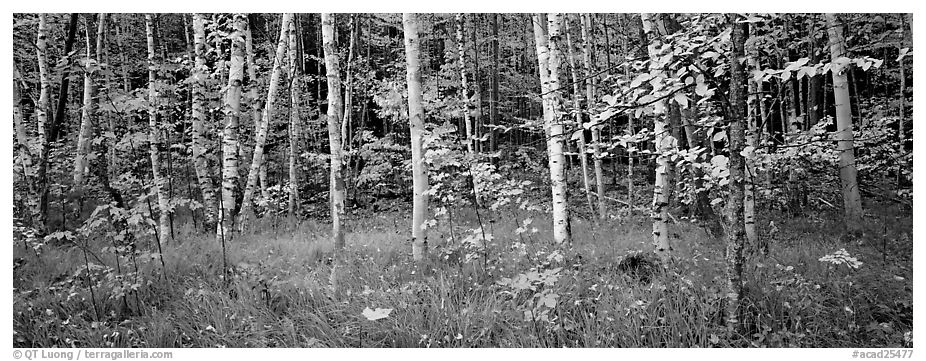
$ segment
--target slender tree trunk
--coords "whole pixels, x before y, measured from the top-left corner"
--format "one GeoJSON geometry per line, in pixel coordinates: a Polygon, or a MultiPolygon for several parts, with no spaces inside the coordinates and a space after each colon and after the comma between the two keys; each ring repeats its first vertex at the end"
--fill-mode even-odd
{"type": "Polygon", "coordinates": [[[569,218],[567,186],[565,178],[565,165],[566,161],[564,151],[565,140],[561,99],[559,97],[560,85],[559,80],[561,60],[562,55],[559,44],[563,19],[563,14],[550,13],[547,20],[543,14],[534,15],[533,22],[535,41],[537,50],[544,118],[551,183],[554,240],[558,243],[571,243],[571,235],[569,218]]]}
{"type": "Polygon", "coordinates": [[[573,113],[575,120],[576,130],[571,137],[576,138],[577,145],[579,152],[579,157],[583,178],[583,187],[586,197],[587,204],[590,214],[597,215],[600,219],[601,214],[596,214],[596,209],[593,205],[593,201],[590,184],[590,176],[588,164],[583,121],[582,115],[580,82],[577,74],[577,70],[568,17],[564,19],[566,41],[567,55],[570,68],[570,73],[573,90],[573,113]]]}
{"type": "MultiPolygon", "coordinates": [[[[906,60],[906,55],[899,60],[900,85],[899,83],[899,96],[900,100],[899,105],[898,138],[899,142],[899,150],[901,154],[905,153],[906,137],[906,114],[905,110],[907,105],[906,92],[906,68],[905,64],[906,60]]],[[[898,50],[901,51],[908,44],[913,45],[909,35],[910,33],[907,29],[908,24],[912,25],[911,21],[907,21],[907,17],[911,14],[900,14],[901,24],[902,40],[898,50]]],[[[902,178],[900,168],[898,174],[899,179],[902,178]]]]}
{"type": "MultiPolygon", "coordinates": [[[[131,82],[129,77],[128,66],[127,51],[120,51],[120,69],[122,81],[123,91],[127,93],[131,90],[131,82]]],[[[118,49],[124,49],[124,45],[123,22],[119,20],[116,27],[116,40],[118,49]]]]}
{"type": "Polygon", "coordinates": [[[36,106],[37,122],[38,158],[36,183],[38,187],[37,192],[38,212],[33,215],[33,228],[38,230],[39,235],[44,235],[46,230],[48,186],[47,174],[48,156],[50,151],[49,136],[49,129],[50,95],[51,91],[47,55],[47,27],[45,14],[38,13],[39,20],[37,33],[36,50],[40,83],[40,96],[36,106]]]}
{"type": "MultiPolygon", "coordinates": [[[[58,140],[58,136],[65,117],[67,112],[67,108],[69,81],[69,67],[65,67],[61,73],[59,93],[58,101],[53,120],[49,128],[49,141],[54,141],[58,140]]],[[[76,37],[78,17],[78,13],[72,13],[70,17],[68,28],[68,34],[65,43],[64,50],[61,57],[65,63],[70,64],[70,56],[76,37]]]]}
{"type": "MultiPolygon", "coordinates": [[[[253,42],[253,36],[251,19],[249,16],[247,31],[245,35],[245,40],[247,68],[249,84],[249,98],[251,109],[251,118],[254,125],[255,138],[257,137],[261,123],[262,112],[261,111],[262,106],[258,91],[259,85],[257,73],[258,71],[255,61],[253,42]]],[[[262,198],[266,199],[270,196],[267,188],[266,171],[260,172],[258,174],[260,192],[262,198]]],[[[254,156],[252,154],[252,163],[254,156]]],[[[262,166],[263,168],[263,161],[261,161],[262,166]]]]}
{"type": "MultiPolygon", "coordinates": [[[[282,60],[286,55],[287,43],[289,38],[287,29],[293,31],[293,14],[287,13],[282,16],[280,37],[277,44],[266,102],[262,118],[258,124],[253,155],[247,178],[238,221],[239,230],[244,230],[253,212],[251,203],[258,184],[259,173],[264,161],[264,150],[269,124],[274,114],[274,105],[279,86],[282,69],[282,60]]],[[[246,28],[240,31],[248,31],[246,28]]],[[[242,26],[247,27],[246,23],[242,26]]],[[[237,25],[241,27],[242,23],[237,25]]]]}
{"type": "MultiPolygon", "coordinates": [[[[754,246],[758,244],[758,237],[755,224],[755,205],[754,184],[756,168],[755,163],[754,152],[758,145],[758,139],[757,130],[760,123],[758,116],[760,98],[757,97],[758,90],[762,85],[762,80],[750,81],[748,75],[743,75],[746,79],[748,92],[747,97],[747,109],[745,141],[747,151],[744,152],[745,162],[743,211],[744,215],[744,228],[746,239],[749,244],[754,246]]],[[[759,70],[757,67],[757,61],[758,51],[754,46],[750,49],[747,64],[755,70],[759,70]]],[[[743,70],[744,74],[749,74],[748,71],[743,70]]]]}
{"type": "Polygon", "coordinates": [[[489,123],[492,128],[488,131],[490,135],[489,149],[493,152],[497,151],[498,131],[494,126],[499,125],[499,103],[500,99],[499,88],[499,79],[500,75],[499,64],[499,58],[500,54],[499,45],[499,31],[498,19],[501,15],[496,13],[490,15],[493,34],[492,45],[493,67],[491,83],[490,104],[490,119],[489,123]]]}
{"type": "Polygon", "coordinates": [[[327,125],[328,129],[330,156],[330,179],[329,186],[332,226],[332,240],[336,249],[343,248],[345,243],[341,222],[342,217],[345,211],[344,187],[340,125],[342,118],[343,105],[341,95],[340,67],[338,53],[335,42],[337,36],[336,31],[334,14],[322,13],[322,32],[324,44],[325,66],[327,73],[328,97],[327,125]]]}
{"type": "MultiPolygon", "coordinates": [[[[627,162],[628,160],[627,172],[628,214],[632,216],[634,213],[634,196],[635,192],[634,183],[634,164],[633,151],[627,148],[627,162]]],[[[624,58],[623,67],[625,81],[631,81],[630,62],[625,60],[629,54],[627,47],[628,37],[624,35],[621,39],[621,53],[624,58]]],[[[628,111],[627,135],[632,136],[636,134],[634,123],[634,116],[628,111]]],[[[605,29],[607,64],[609,69],[611,68],[610,49],[610,40],[609,42],[607,23],[605,22],[605,29]]],[[[624,31],[627,28],[621,23],[620,23],[624,31]]],[[[616,177],[617,173],[615,168],[615,185],[617,180],[616,177]]],[[[620,20],[623,15],[620,15],[617,20],[620,20]]],[[[615,158],[613,165],[617,163],[615,158]]]]}
{"type": "MultiPolygon", "coordinates": [[[[847,228],[854,231],[860,228],[862,217],[862,204],[857,181],[857,171],[854,153],[854,141],[851,108],[847,78],[845,72],[850,70],[848,63],[845,67],[833,66],[832,74],[836,112],[837,131],[835,136],[838,141],[839,165],[846,224],[847,228]]],[[[842,24],[837,18],[835,14],[826,13],[831,56],[834,62],[838,58],[847,56],[842,24]]]]}
{"type": "MultiPolygon", "coordinates": [[[[900,97],[899,108],[898,131],[899,154],[906,154],[906,145],[907,141],[906,134],[906,114],[907,100],[906,95],[907,91],[906,82],[907,77],[905,64],[906,60],[906,55],[899,60],[900,83],[899,90],[899,99],[900,97]]],[[[911,31],[908,31],[907,26],[912,26],[912,14],[906,13],[900,15],[901,20],[902,42],[898,51],[902,51],[905,45],[912,46],[912,40],[911,31]]],[[[897,176],[898,186],[903,186],[906,180],[904,173],[904,162],[898,162],[897,176]]]]}
{"type": "Polygon", "coordinates": [[[204,18],[202,14],[197,13],[193,16],[195,67],[192,88],[192,153],[195,172],[203,200],[203,212],[206,230],[217,226],[216,209],[217,205],[214,185],[211,176],[212,172],[208,160],[206,149],[208,140],[205,135],[207,134],[204,128],[204,124],[207,120],[205,109],[206,95],[206,83],[207,73],[205,41],[204,18]]]}
{"type": "Polygon", "coordinates": [[[346,64],[346,76],[344,84],[344,118],[341,124],[342,147],[345,152],[343,153],[346,157],[351,147],[351,141],[352,131],[351,127],[352,115],[352,97],[353,91],[352,83],[353,79],[352,68],[356,44],[356,31],[357,25],[356,14],[351,14],[349,25],[350,32],[349,37],[348,57],[346,64]]]}
{"type": "Polygon", "coordinates": [[[245,51],[245,31],[247,27],[247,20],[244,14],[234,14],[234,31],[231,35],[231,54],[229,63],[227,88],[224,101],[225,121],[223,125],[222,161],[222,192],[219,213],[220,225],[217,229],[217,236],[225,240],[229,239],[233,235],[235,220],[236,199],[235,193],[239,179],[239,159],[238,154],[239,140],[238,129],[241,112],[242,84],[244,75],[245,51]]]}
{"type": "Polygon", "coordinates": [[[481,73],[479,63],[479,50],[478,45],[477,32],[479,25],[478,19],[479,14],[472,14],[473,24],[472,40],[473,44],[473,54],[472,58],[474,62],[474,68],[473,79],[477,111],[474,121],[473,130],[473,135],[475,144],[476,152],[483,152],[483,147],[481,136],[483,132],[482,126],[484,121],[484,110],[482,98],[481,77],[481,73]]]}
{"type": "MultiPolygon", "coordinates": [[[[657,155],[656,162],[656,174],[652,207],[653,229],[653,241],[655,252],[660,258],[667,259],[670,255],[672,249],[668,235],[668,216],[667,212],[668,200],[667,186],[669,162],[668,157],[664,154],[668,151],[671,140],[668,133],[665,114],[657,114],[654,123],[655,146],[657,155]]],[[[648,14],[641,14],[645,32],[653,39],[655,24],[648,14]]],[[[658,47],[649,46],[650,58],[655,61],[658,55],[655,51],[658,47]]],[[[655,109],[665,111],[667,107],[665,99],[657,103],[655,109]]]]}
{"type": "Polygon", "coordinates": [[[146,13],[145,18],[147,44],[148,74],[149,78],[148,85],[149,145],[149,149],[153,179],[153,187],[157,197],[159,213],[158,227],[159,231],[159,243],[169,244],[172,240],[170,222],[171,208],[169,203],[170,199],[168,192],[167,178],[162,171],[160,146],[161,148],[159,117],[160,96],[156,69],[160,64],[155,48],[153,16],[146,13]]]}
{"type": "Polygon", "coordinates": [[[413,185],[412,255],[415,261],[423,261],[428,253],[427,231],[425,221],[428,216],[428,190],[429,186],[427,168],[424,158],[425,149],[423,144],[425,116],[423,107],[422,90],[422,82],[420,70],[420,51],[417,14],[404,13],[403,17],[404,33],[404,41],[406,56],[409,109],[409,122],[411,137],[413,185]]]}
{"type": "MultiPolygon", "coordinates": [[[[819,97],[822,90],[822,85],[823,75],[816,74],[807,80],[807,105],[805,111],[807,114],[808,129],[818,123],[820,119],[820,102],[819,97]]],[[[821,49],[818,48],[816,38],[817,31],[816,22],[816,15],[811,15],[812,21],[810,40],[808,43],[810,55],[810,65],[814,65],[819,63],[821,58],[820,53],[821,49]]]]}
{"type": "MultiPolygon", "coordinates": [[[[41,209],[40,198],[36,184],[36,179],[37,173],[35,167],[35,162],[33,150],[30,146],[30,141],[23,121],[21,86],[23,80],[17,68],[14,65],[13,94],[13,117],[15,141],[14,147],[19,151],[20,162],[22,166],[23,178],[23,183],[27,188],[27,193],[24,198],[28,208],[31,224],[33,228],[42,230],[41,222],[43,218],[41,209]]],[[[43,134],[39,134],[40,139],[43,134]]]]}
{"type": "Polygon", "coordinates": [[[745,56],[744,49],[748,31],[748,25],[741,16],[737,15],[731,21],[732,32],[731,75],[730,95],[731,103],[730,115],[727,121],[729,138],[729,193],[724,206],[724,226],[727,244],[726,249],[727,277],[726,292],[727,298],[724,310],[725,322],[730,329],[743,329],[739,322],[740,302],[743,292],[743,278],[745,230],[743,216],[745,160],[741,153],[744,147],[744,122],[747,117],[746,101],[747,79],[742,60],[745,56]]]}
{"type": "Polygon", "coordinates": [[[294,217],[299,198],[299,178],[297,163],[299,155],[298,145],[299,135],[301,130],[299,126],[301,115],[299,104],[301,97],[301,75],[297,52],[295,22],[291,21],[288,26],[287,30],[290,78],[290,108],[289,131],[289,147],[288,170],[289,185],[288,216],[294,217]]]}
{"type": "Polygon", "coordinates": [[[458,13],[455,18],[457,27],[456,32],[457,48],[459,60],[458,62],[461,80],[462,98],[464,105],[463,117],[465,129],[466,146],[469,154],[474,154],[473,137],[473,126],[471,117],[473,110],[470,93],[469,84],[466,72],[465,45],[464,29],[465,25],[465,19],[463,13],[458,13]]]}
{"type": "MultiPolygon", "coordinates": [[[[592,57],[594,42],[591,36],[594,29],[591,23],[591,17],[589,13],[580,14],[581,18],[581,30],[583,42],[583,53],[586,93],[586,112],[590,118],[593,113],[596,101],[595,94],[595,84],[597,77],[594,73],[596,70],[592,62],[592,57]]],[[[595,175],[598,214],[599,218],[604,219],[606,215],[606,208],[604,200],[604,192],[605,192],[601,150],[601,125],[596,125],[591,128],[592,136],[593,164],[595,175]]]]}
{"type": "MultiPolygon", "coordinates": [[[[84,69],[83,105],[81,115],[80,129],[79,130],[73,171],[74,191],[81,195],[83,188],[84,180],[89,163],[87,157],[90,150],[90,140],[93,136],[93,129],[96,106],[95,101],[95,92],[96,88],[92,76],[92,67],[97,66],[98,62],[93,57],[91,49],[90,25],[91,15],[86,13],[85,18],[85,34],[86,58],[87,64],[84,69]]],[[[100,14],[99,22],[102,30],[105,23],[105,19],[104,14],[100,14]]],[[[78,209],[78,213],[82,210],[78,209]]]]}

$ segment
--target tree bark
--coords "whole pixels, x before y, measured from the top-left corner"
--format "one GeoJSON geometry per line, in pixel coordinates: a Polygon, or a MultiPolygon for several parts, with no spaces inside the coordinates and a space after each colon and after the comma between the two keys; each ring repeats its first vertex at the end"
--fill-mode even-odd
{"type": "MultiPolygon", "coordinates": [[[[49,128],[49,141],[57,141],[61,126],[64,122],[64,118],[66,114],[68,97],[69,79],[69,67],[65,67],[61,73],[60,84],[58,101],[53,120],[49,128]]],[[[73,12],[70,17],[68,28],[68,34],[65,43],[64,50],[61,57],[66,63],[70,64],[70,55],[76,38],[78,14],[73,12]]]]}
{"type": "Polygon", "coordinates": [[[242,84],[244,75],[245,51],[245,31],[247,27],[247,20],[244,14],[234,14],[234,32],[230,35],[231,49],[228,71],[228,80],[224,103],[225,119],[223,130],[222,157],[222,191],[220,213],[220,225],[217,230],[217,236],[227,240],[234,234],[236,200],[235,193],[239,180],[239,160],[238,149],[240,145],[238,130],[241,113],[242,84]]]}
{"type": "Polygon", "coordinates": [[[467,151],[470,155],[474,153],[473,136],[473,129],[472,118],[473,108],[471,100],[469,85],[466,72],[465,45],[464,29],[465,25],[464,14],[458,13],[455,18],[457,27],[456,32],[457,48],[459,60],[458,62],[461,81],[461,97],[464,103],[464,107],[463,116],[467,151]]]}
{"type": "Polygon", "coordinates": [[[555,242],[560,244],[571,242],[571,234],[569,216],[567,186],[565,176],[565,161],[564,146],[565,140],[562,109],[562,102],[559,96],[560,86],[559,80],[561,60],[560,42],[563,14],[551,13],[545,22],[542,14],[534,15],[533,22],[535,41],[538,57],[538,65],[541,83],[541,91],[543,102],[544,125],[547,141],[547,151],[550,173],[553,216],[553,234],[555,242]]]}
{"type": "MultiPolygon", "coordinates": [[[[36,174],[34,154],[30,146],[31,142],[29,138],[24,124],[22,106],[21,85],[23,81],[17,67],[14,66],[13,91],[13,117],[14,133],[16,142],[15,149],[18,149],[24,180],[24,184],[27,188],[27,193],[24,198],[28,208],[30,218],[30,223],[34,229],[38,229],[41,232],[44,228],[44,222],[41,207],[39,190],[36,186],[36,174]]],[[[39,134],[40,142],[42,134],[39,134]]]]}
{"type": "MultiPolygon", "coordinates": [[[[668,236],[668,216],[667,212],[668,200],[667,184],[669,163],[668,158],[665,154],[671,146],[672,139],[667,128],[666,115],[658,113],[654,121],[655,148],[657,154],[653,202],[651,216],[653,220],[653,243],[656,255],[665,260],[670,256],[672,248],[668,236]]],[[[644,25],[644,31],[652,39],[656,24],[651,18],[650,14],[645,14],[640,15],[644,25]]],[[[656,103],[655,109],[664,111],[668,108],[665,99],[656,103]]],[[[649,56],[655,62],[658,56],[655,50],[659,47],[649,46],[649,56]]]]}
{"type": "Polygon", "coordinates": [[[196,13],[192,16],[194,33],[193,37],[194,45],[195,66],[193,72],[192,95],[192,154],[195,172],[203,200],[203,212],[206,229],[214,229],[217,225],[216,209],[217,205],[214,185],[211,176],[211,171],[206,150],[208,141],[204,125],[207,120],[205,108],[206,96],[206,82],[207,74],[204,21],[203,14],[196,13]]]}
{"type": "Polygon", "coordinates": [[[345,243],[341,222],[342,217],[345,211],[345,202],[342,157],[342,152],[340,126],[343,108],[341,93],[340,67],[338,53],[335,42],[337,34],[333,14],[322,13],[322,32],[324,45],[325,67],[327,72],[328,96],[327,124],[328,129],[330,156],[330,180],[329,185],[332,225],[332,240],[336,249],[343,248],[345,243]]]}
{"type": "MultiPolygon", "coordinates": [[[[258,185],[258,180],[264,160],[264,149],[269,125],[274,113],[274,105],[279,87],[283,57],[286,56],[287,42],[287,29],[292,30],[294,14],[287,13],[282,16],[280,36],[274,59],[265,107],[261,119],[258,123],[258,127],[255,138],[255,144],[252,159],[247,178],[238,221],[239,230],[243,230],[252,215],[252,200],[258,185]]],[[[239,31],[249,32],[246,21],[241,30],[242,24],[237,24],[239,31]]]]}
{"type": "Polygon", "coordinates": [[[404,41],[406,55],[409,114],[409,124],[411,136],[413,185],[412,249],[413,259],[420,262],[424,260],[428,253],[427,231],[425,221],[428,216],[428,190],[429,186],[427,165],[424,161],[424,155],[425,151],[423,142],[425,118],[422,95],[422,82],[420,70],[420,51],[417,14],[403,13],[404,41]]]}
{"type": "MultiPolygon", "coordinates": [[[[92,68],[100,64],[93,57],[91,46],[90,28],[92,15],[86,13],[85,18],[85,36],[86,54],[84,70],[83,105],[81,113],[81,119],[74,162],[73,173],[73,188],[76,193],[81,194],[83,189],[84,179],[87,172],[88,164],[87,156],[90,149],[90,140],[93,136],[93,130],[96,107],[95,98],[95,92],[96,88],[92,75],[92,68]]],[[[100,28],[102,29],[105,24],[105,19],[104,14],[100,14],[100,28]]]]}
{"type": "Polygon", "coordinates": [[[565,28],[567,55],[570,68],[570,73],[573,90],[573,114],[575,118],[575,125],[577,130],[574,132],[572,137],[576,138],[582,175],[583,187],[586,197],[587,204],[590,213],[600,218],[601,214],[596,214],[597,210],[593,205],[593,201],[590,183],[590,175],[589,171],[585,139],[585,129],[582,115],[580,82],[577,73],[577,69],[570,31],[569,21],[566,17],[564,22],[565,28]]]}
{"type": "Polygon", "coordinates": [[[746,101],[747,79],[742,60],[745,56],[744,49],[748,31],[748,25],[740,15],[732,16],[730,25],[733,29],[731,37],[733,46],[731,56],[730,114],[727,120],[729,140],[729,191],[724,207],[724,227],[726,238],[726,291],[727,301],[724,308],[724,319],[729,329],[742,329],[742,325],[739,321],[740,302],[743,292],[743,272],[744,262],[743,251],[745,239],[744,217],[743,213],[745,160],[741,153],[744,147],[744,122],[747,116],[746,101]]]}
{"type": "Polygon", "coordinates": [[[346,76],[344,84],[344,111],[343,109],[344,118],[341,124],[342,150],[346,151],[342,154],[346,156],[351,147],[352,128],[351,130],[353,94],[352,83],[353,80],[352,67],[356,45],[356,29],[357,27],[356,14],[351,14],[349,25],[350,32],[349,37],[348,56],[346,64],[346,76]]]}
{"type": "MultiPolygon", "coordinates": [[[[862,204],[857,181],[857,171],[854,153],[854,142],[852,118],[850,99],[846,73],[851,65],[847,63],[844,67],[832,66],[832,74],[836,112],[837,130],[835,136],[838,142],[837,147],[839,155],[839,166],[845,215],[845,223],[848,229],[855,231],[860,228],[862,215],[862,204]]],[[[839,58],[847,56],[842,24],[837,18],[835,14],[828,13],[826,16],[832,61],[837,62],[839,58]]]]}
{"type": "MultiPolygon", "coordinates": [[[[255,139],[259,131],[262,114],[261,110],[263,105],[258,93],[259,84],[257,74],[258,70],[256,65],[253,44],[253,37],[251,17],[248,17],[248,26],[245,40],[247,68],[249,83],[249,97],[251,108],[251,119],[254,124],[255,134],[255,139]]],[[[266,171],[259,171],[258,177],[259,181],[259,186],[262,198],[266,199],[270,197],[266,176],[266,171]]],[[[261,167],[265,167],[262,160],[261,167]]]]}
{"type": "Polygon", "coordinates": [[[157,197],[159,213],[158,227],[159,231],[159,243],[167,244],[172,241],[170,222],[171,210],[167,184],[167,178],[162,171],[160,148],[161,147],[159,117],[160,95],[158,91],[159,85],[157,75],[157,69],[160,61],[155,49],[153,16],[146,13],[145,18],[147,43],[148,79],[149,150],[153,179],[153,187],[157,197]]]}
{"type": "Polygon", "coordinates": [[[37,33],[36,50],[40,82],[40,96],[36,108],[37,119],[38,159],[36,180],[37,184],[38,202],[39,211],[33,215],[33,228],[38,230],[39,235],[44,235],[46,229],[48,197],[48,181],[47,177],[48,163],[48,156],[50,151],[49,136],[49,129],[50,95],[51,91],[47,55],[47,27],[45,14],[38,13],[39,20],[37,33]]]}
{"type": "MultiPolygon", "coordinates": [[[[592,57],[594,42],[591,36],[593,29],[590,14],[586,13],[581,15],[581,30],[583,42],[583,53],[586,93],[586,112],[590,118],[593,113],[596,101],[595,92],[595,83],[598,77],[593,73],[597,70],[592,62],[592,57]]],[[[604,219],[606,215],[606,209],[604,195],[605,190],[604,183],[604,178],[602,166],[601,141],[601,125],[596,125],[591,128],[592,135],[593,165],[595,177],[597,200],[597,208],[599,218],[604,219]]]]}
{"type": "Polygon", "coordinates": [[[295,27],[295,22],[291,21],[287,27],[290,81],[290,108],[289,131],[289,148],[288,169],[289,185],[288,216],[293,217],[297,208],[299,197],[298,164],[299,151],[298,142],[301,131],[299,125],[301,116],[299,101],[301,98],[301,74],[298,60],[295,27]]]}
{"type": "Polygon", "coordinates": [[[489,149],[493,152],[497,151],[498,131],[494,126],[499,125],[499,103],[500,99],[499,88],[499,79],[500,75],[499,64],[499,31],[498,18],[502,15],[497,14],[490,14],[493,35],[492,42],[492,53],[493,61],[490,98],[490,118],[489,122],[492,127],[488,131],[490,135],[489,142],[489,149]]]}
{"type": "MultiPolygon", "coordinates": [[[[758,136],[757,131],[760,121],[758,112],[761,105],[757,93],[762,85],[762,81],[750,80],[749,71],[743,70],[747,85],[747,109],[745,141],[747,151],[744,152],[745,162],[743,211],[744,215],[744,229],[747,243],[754,246],[758,244],[758,236],[755,224],[755,204],[754,183],[756,171],[754,153],[758,145],[758,136]]],[[[758,51],[754,46],[748,53],[747,64],[755,70],[759,70],[757,64],[758,51]]]]}

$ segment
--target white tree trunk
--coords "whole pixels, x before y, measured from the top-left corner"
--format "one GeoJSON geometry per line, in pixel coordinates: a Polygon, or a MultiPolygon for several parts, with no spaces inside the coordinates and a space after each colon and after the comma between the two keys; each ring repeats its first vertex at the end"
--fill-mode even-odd
{"type": "MultiPolygon", "coordinates": [[[[258,93],[258,84],[257,67],[254,58],[253,38],[252,25],[249,21],[246,36],[245,44],[246,48],[246,64],[249,82],[249,99],[251,107],[251,117],[254,127],[255,138],[259,132],[262,115],[261,109],[262,107],[261,100],[258,93]]],[[[269,198],[269,192],[267,189],[266,170],[259,173],[259,184],[262,198],[269,198]]]]}
{"type": "Polygon", "coordinates": [[[257,187],[260,170],[263,164],[264,149],[269,125],[274,113],[274,105],[280,82],[282,63],[282,59],[286,56],[287,42],[287,29],[291,28],[293,19],[293,13],[285,13],[282,19],[282,26],[273,64],[267,98],[262,117],[259,121],[255,139],[255,146],[251,163],[249,170],[238,221],[239,230],[243,230],[248,222],[252,212],[252,200],[257,187]]]}
{"type": "Polygon", "coordinates": [[[289,133],[289,156],[288,160],[289,188],[288,213],[290,217],[294,216],[299,197],[298,188],[298,170],[297,166],[298,148],[298,141],[300,113],[299,103],[301,86],[301,78],[297,64],[297,48],[295,26],[292,20],[288,26],[287,30],[289,62],[290,84],[290,110],[289,133]]]}
{"type": "Polygon", "coordinates": [[[338,53],[335,43],[336,35],[334,14],[322,13],[322,31],[328,90],[328,99],[327,122],[329,139],[330,161],[330,181],[329,185],[332,225],[332,241],[337,249],[343,248],[345,243],[341,222],[345,209],[344,201],[345,197],[342,164],[342,154],[340,126],[343,108],[341,93],[340,69],[338,53]]]}
{"type": "Polygon", "coordinates": [[[473,137],[473,126],[471,117],[473,109],[472,103],[470,97],[469,83],[467,79],[466,72],[465,46],[464,27],[465,23],[464,14],[458,13],[456,16],[456,30],[457,50],[459,58],[458,62],[461,81],[461,85],[462,93],[461,97],[464,103],[464,109],[463,113],[466,141],[467,153],[474,154],[473,137]]]}
{"type": "Polygon", "coordinates": [[[234,14],[234,31],[231,35],[231,54],[228,72],[228,83],[224,101],[225,121],[223,131],[223,139],[222,150],[223,154],[222,191],[220,213],[220,225],[217,229],[217,237],[223,237],[227,240],[234,228],[235,192],[239,178],[238,170],[239,164],[238,150],[239,144],[238,129],[241,110],[242,83],[243,79],[245,57],[244,52],[245,48],[244,39],[247,26],[247,18],[242,14],[234,14]]]}
{"type": "MultiPolygon", "coordinates": [[[[37,173],[35,167],[34,153],[30,148],[30,141],[23,120],[21,86],[22,79],[17,67],[14,66],[13,91],[13,113],[14,131],[15,139],[18,144],[19,155],[24,179],[24,183],[29,191],[24,198],[30,211],[31,223],[34,228],[40,228],[43,221],[40,200],[41,195],[38,194],[37,181],[37,173]]],[[[39,133],[39,138],[43,135],[39,133]]]]}
{"type": "MultiPolygon", "coordinates": [[[[669,163],[668,157],[663,154],[670,149],[674,140],[669,133],[664,112],[668,108],[665,100],[661,100],[655,105],[656,113],[654,124],[655,146],[657,155],[656,164],[656,175],[652,207],[653,229],[653,241],[655,252],[659,257],[664,259],[669,257],[672,249],[668,235],[668,216],[667,212],[668,200],[667,184],[669,163]]],[[[644,24],[644,30],[652,40],[655,34],[654,30],[655,26],[648,14],[641,14],[644,24]]],[[[655,51],[658,47],[648,46],[649,55],[655,64],[658,55],[655,51]]],[[[650,69],[652,70],[663,71],[662,69],[650,69]]]]}
{"type": "Polygon", "coordinates": [[[202,193],[203,203],[203,212],[207,229],[217,226],[217,217],[216,213],[217,205],[215,190],[206,151],[208,141],[204,125],[207,120],[205,110],[205,99],[207,71],[205,41],[204,19],[202,14],[196,13],[193,16],[195,66],[193,72],[192,97],[192,153],[195,173],[197,178],[197,182],[202,193]]]}
{"type": "Polygon", "coordinates": [[[419,39],[417,14],[404,13],[403,17],[404,33],[404,42],[406,54],[409,118],[409,123],[411,136],[413,185],[412,253],[414,261],[423,261],[428,253],[427,231],[425,221],[428,216],[428,197],[427,192],[429,185],[426,163],[424,161],[423,136],[425,132],[424,125],[424,115],[421,84],[419,39]]]}
{"type": "Polygon", "coordinates": [[[160,128],[158,123],[160,99],[156,69],[158,65],[154,39],[154,27],[152,14],[145,14],[147,46],[148,72],[149,78],[148,84],[149,148],[153,178],[153,187],[156,194],[159,211],[158,225],[159,233],[159,240],[166,244],[172,240],[172,235],[169,218],[171,210],[166,177],[163,173],[160,150],[160,128]]]}
{"type": "Polygon", "coordinates": [[[352,111],[352,65],[354,57],[356,42],[356,14],[351,14],[348,26],[350,30],[349,37],[348,55],[346,65],[346,76],[344,84],[344,102],[343,119],[341,125],[342,149],[346,153],[342,153],[346,160],[348,156],[346,152],[350,150],[352,111]]]}
{"type": "Polygon", "coordinates": [[[571,235],[567,203],[568,197],[565,175],[564,134],[562,104],[559,96],[560,86],[559,81],[561,58],[561,53],[558,42],[561,35],[562,14],[550,14],[547,23],[548,31],[544,29],[543,17],[539,15],[533,16],[534,33],[538,57],[545,128],[547,140],[547,150],[551,184],[554,240],[558,243],[571,242],[571,235]]]}
{"type": "MultiPolygon", "coordinates": [[[[835,137],[838,141],[837,147],[839,155],[838,162],[844,203],[845,221],[847,228],[854,230],[860,229],[862,215],[862,205],[857,182],[857,169],[855,164],[854,147],[854,140],[850,98],[847,77],[845,73],[848,69],[834,66],[832,72],[837,128],[835,137]]],[[[847,56],[843,31],[843,27],[834,14],[829,13],[825,15],[827,20],[831,56],[834,63],[838,58],[847,56]]]]}
{"type": "MultiPolygon", "coordinates": [[[[96,105],[94,101],[95,97],[95,88],[90,67],[97,65],[91,50],[89,13],[85,17],[85,26],[86,66],[84,70],[83,105],[81,113],[81,119],[74,162],[73,174],[74,190],[80,193],[84,184],[84,180],[88,166],[88,161],[87,157],[90,149],[90,141],[93,135],[93,125],[96,105]]],[[[101,24],[105,22],[105,18],[101,16],[100,20],[101,24]]]]}
{"type": "Polygon", "coordinates": [[[37,126],[38,133],[41,143],[46,141],[49,107],[50,99],[49,101],[50,88],[48,62],[47,57],[47,37],[46,14],[40,12],[37,17],[39,17],[36,47],[36,51],[40,81],[40,95],[38,104],[36,104],[37,126]]]}

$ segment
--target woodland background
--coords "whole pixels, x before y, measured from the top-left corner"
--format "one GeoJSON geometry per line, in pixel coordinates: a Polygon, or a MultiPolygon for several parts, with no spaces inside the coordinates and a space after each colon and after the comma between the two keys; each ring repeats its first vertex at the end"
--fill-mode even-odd
{"type": "Polygon", "coordinates": [[[912,14],[14,14],[13,19],[13,330],[17,347],[912,347],[912,14]]]}

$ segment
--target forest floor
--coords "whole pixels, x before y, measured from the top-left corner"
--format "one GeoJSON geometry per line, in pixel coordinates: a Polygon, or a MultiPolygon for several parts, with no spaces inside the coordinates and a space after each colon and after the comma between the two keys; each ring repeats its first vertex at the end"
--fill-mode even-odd
{"type": "Polygon", "coordinates": [[[650,256],[651,224],[646,214],[598,223],[580,219],[573,223],[574,245],[559,248],[546,240],[550,232],[542,214],[524,228],[525,215],[482,216],[491,239],[484,251],[468,254],[458,244],[479,225],[472,216],[457,214],[453,236],[445,224],[430,231],[433,260],[421,266],[411,260],[405,215],[356,215],[348,223],[347,248],[335,256],[327,239],[328,225],[322,221],[291,222],[257,221],[248,232],[227,243],[228,274],[223,274],[222,245],[211,235],[185,227],[178,228],[178,243],[164,246],[164,265],[152,259],[140,266],[141,286],[124,294],[98,285],[91,295],[79,270],[85,266],[83,253],[75,247],[47,247],[38,255],[17,244],[14,248],[14,347],[654,347],[910,347],[912,324],[912,213],[887,204],[869,206],[863,235],[847,236],[837,212],[790,218],[774,212],[760,212],[760,233],[769,234],[771,218],[779,231],[771,236],[769,255],[748,248],[741,331],[729,332],[720,323],[724,274],[723,241],[708,236],[704,229],[685,221],[669,225],[674,248],[673,261],[663,269],[650,256]],[[852,269],[848,257],[835,256],[836,264],[819,259],[843,248],[863,265],[852,269]]]}

